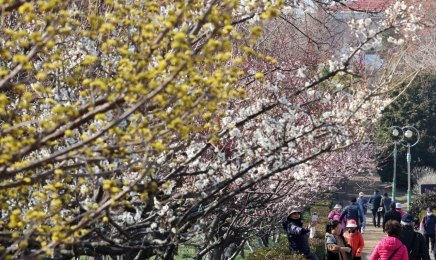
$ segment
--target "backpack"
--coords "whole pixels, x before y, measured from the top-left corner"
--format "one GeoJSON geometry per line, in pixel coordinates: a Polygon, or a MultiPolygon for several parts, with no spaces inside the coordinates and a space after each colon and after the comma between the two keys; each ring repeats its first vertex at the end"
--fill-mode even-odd
{"type": "Polygon", "coordinates": [[[340,221],[340,213],[338,212],[334,212],[334,215],[332,219],[335,220],[340,221]]]}

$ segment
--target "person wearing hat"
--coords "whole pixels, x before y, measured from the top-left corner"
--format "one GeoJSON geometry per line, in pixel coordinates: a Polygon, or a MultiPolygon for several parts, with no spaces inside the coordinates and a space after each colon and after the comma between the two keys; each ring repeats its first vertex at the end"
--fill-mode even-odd
{"type": "Polygon", "coordinates": [[[352,250],[352,256],[353,260],[361,260],[363,250],[364,246],[364,240],[362,234],[358,231],[358,226],[355,220],[350,220],[347,225],[348,230],[344,233],[344,237],[348,240],[348,244],[351,246],[352,250]]]}
{"type": "Polygon", "coordinates": [[[369,202],[368,202],[370,206],[368,207],[370,208],[372,212],[373,218],[372,217],[374,227],[380,227],[381,212],[378,211],[379,208],[381,203],[381,196],[377,193],[380,192],[376,189],[374,192],[374,194],[370,197],[369,202]],[[376,215],[377,217],[377,223],[376,220],[376,215]]]}
{"type": "Polygon", "coordinates": [[[402,243],[406,246],[409,253],[409,260],[430,260],[429,251],[424,237],[421,233],[413,231],[414,221],[414,217],[410,214],[405,214],[401,220],[402,229],[400,239],[402,243]]]}
{"type": "Polygon", "coordinates": [[[401,203],[396,203],[396,211],[400,213],[401,217],[402,217],[406,214],[403,210],[402,212],[402,207],[401,203]]]}
{"type": "Polygon", "coordinates": [[[390,220],[396,220],[399,224],[401,221],[401,215],[400,213],[396,211],[396,206],[395,202],[392,201],[390,205],[390,210],[386,212],[383,219],[383,223],[382,228],[383,226],[383,233],[385,230],[385,224],[390,220]]]}
{"type": "MultiPolygon", "coordinates": [[[[330,223],[335,220],[337,220],[339,221],[341,213],[342,213],[342,206],[340,204],[336,204],[331,212],[329,213],[328,218],[330,221],[330,223]]],[[[341,223],[342,224],[342,228],[345,228],[346,218],[344,218],[341,223]]]]}
{"type": "Polygon", "coordinates": [[[363,234],[365,230],[366,225],[366,221],[367,207],[368,201],[365,197],[364,199],[364,194],[365,193],[361,192],[359,193],[359,197],[356,202],[359,206],[363,214],[362,216],[363,220],[360,224],[360,232],[363,234]]]}
{"type": "Polygon", "coordinates": [[[427,210],[426,215],[422,218],[420,226],[422,228],[420,229],[424,231],[424,236],[426,240],[426,244],[431,251],[433,251],[435,242],[436,224],[436,218],[433,214],[430,207],[427,210]]]}
{"type": "Polygon", "coordinates": [[[356,203],[356,198],[354,197],[352,197],[350,201],[350,204],[346,206],[341,214],[340,219],[342,222],[345,216],[347,220],[347,222],[353,219],[357,222],[359,221],[361,224],[363,221],[363,214],[360,208],[356,203]]]}
{"type": "Polygon", "coordinates": [[[289,249],[291,252],[298,252],[304,254],[307,259],[311,259],[318,260],[315,254],[310,252],[310,249],[308,239],[308,233],[310,232],[311,228],[316,226],[316,222],[311,222],[307,227],[303,227],[303,223],[301,219],[302,215],[302,210],[297,207],[291,207],[289,210],[289,214],[286,220],[282,222],[283,229],[287,232],[287,236],[289,244],[289,249]]]}

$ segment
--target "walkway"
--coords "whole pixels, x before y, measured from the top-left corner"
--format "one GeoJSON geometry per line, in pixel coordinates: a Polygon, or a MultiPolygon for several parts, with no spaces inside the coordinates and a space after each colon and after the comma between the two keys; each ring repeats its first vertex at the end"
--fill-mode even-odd
{"type": "MultiPolygon", "coordinates": [[[[359,179],[355,181],[348,182],[342,186],[342,189],[336,193],[335,202],[340,202],[344,206],[348,205],[349,201],[352,196],[358,197],[358,193],[362,191],[365,193],[365,199],[366,197],[369,201],[369,197],[373,194],[375,189],[379,189],[379,194],[382,195],[387,192],[391,198],[391,190],[390,186],[386,186],[379,180],[379,176],[373,176],[368,179],[359,179]]],[[[373,226],[372,215],[371,210],[368,210],[367,217],[365,233],[363,234],[365,242],[364,250],[362,256],[362,260],[368,260],[372,252],[376,245],[382,238],[386,236],[383,232],[381,227],[379,228],[373,226]]],[[[402,190],[397,190],[396,202],[401,202],[406,209],[407,198],[406,197],[406,191],[402,190]]],[[[430,254],[432,260],[434,260],[433,254],[430,254]]]]}

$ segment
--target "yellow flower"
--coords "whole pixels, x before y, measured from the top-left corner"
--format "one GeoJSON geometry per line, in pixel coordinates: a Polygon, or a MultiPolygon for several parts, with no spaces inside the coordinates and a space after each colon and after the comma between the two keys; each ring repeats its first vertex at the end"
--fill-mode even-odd
{"type": "Polygon", "coordinates": [[[259,79],[263,79],[264,78],[264,74],[259,72],[255,74],[255,78],[259,80],[259,79]]]}
{"type": "Polygon", "coordinates": [[[69,129],[68,129],[64,131],[65,136],[70,137],[74,136],[73,135],[73,131],[69,129]]]}
{"type": "Polygon", "coordinates": [[[19,13],[30,12],[34,9],[33,8],[32,4],[31,4],[27,2],[23,4],[18,8],[19,13]]]}

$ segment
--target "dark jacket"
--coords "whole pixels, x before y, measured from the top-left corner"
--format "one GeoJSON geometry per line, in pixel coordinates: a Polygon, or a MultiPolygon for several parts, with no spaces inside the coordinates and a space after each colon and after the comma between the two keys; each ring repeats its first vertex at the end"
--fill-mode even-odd
{"type": "Polygon", "coordinates": [[[307,233],[309,233],[309,229],[305,227],[303,229],[301,220],[294,220],[289,218],[283,222],[282,225],[283,229],[287,232],[287,236],[289,244],[289,249],[291,252],[296,251],[298,251],[302,253],[307,256],[310,252],[307,233]]]}
{"type": "Polygon", "coordinates": [[[401,214],[394,209],[391,209],[391,210],[385,213],[383,220],[383,230],[384,232],[385,225],[388,220],[397,220],[400,224],[401,222],[401,214]]]}
{"type": "Polygon", "coordinates": [[[370,198],[368,204],[369,202],[369,208],[372,210],[376,210],[380,207],[381,201],[381,196],[378,194],[373,194],[370,198]]]}
{"type": "Polygon", "coordinates": [[[436,217],[432,214],[430,215],[425,215],[422,220],[421,223],[423,224],[424,234],[425,235],[435,235],[436,231],[435,227],[436,223],[436,217]]]}
{"type": "Polygon", "coordinates": [[[349,205],[345,207],[340,216],[340,222],[346,214],[347,220],[353,219],[360,222],[361,224],[363,221],[363,214],[359,205],[355,204],[349,204],[349,205]]]}
{"type": "MultiPolygon", "coordinates": [[[[325,252],[325,260],[340,260],[339,256],[340,252],[334,252],[329,250],[328,247],[328,246],[332,244],[337,245],[337,243],[336,239],[332,234],[326,233],[325,252]]],[[[343,245],[344,243],[345,247],[351,247],[347,242],[347,241],[342,234],[341,236],[338,237],[343,240],[343,245]]],[[[350,260],[352,259],[352,255],[351,252],[346,254],[347,255],[347,259],[341,259],[344,260],[350,260]]]]}
{"type": "Polygon", "coordinates": [[[384,212],[382,213],[384,213],[390,210],[390,205],[392,201],[392,199],[388,197],[383,196],[381,200],[381,205],[379,205],[384,207],[384,212]]]}
{"type": "Polygon", "coordinates": [[[401,235],[399,239],[400,239],[402,243],[406,246],[409,253],[409,260],[430,260],[429,252],[426,241],[423,235],[419,233],[414,231],[412,226],[403,226],[401,235]]]}

